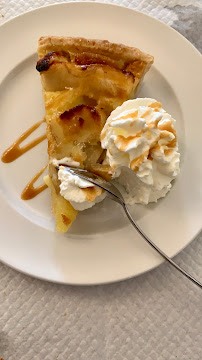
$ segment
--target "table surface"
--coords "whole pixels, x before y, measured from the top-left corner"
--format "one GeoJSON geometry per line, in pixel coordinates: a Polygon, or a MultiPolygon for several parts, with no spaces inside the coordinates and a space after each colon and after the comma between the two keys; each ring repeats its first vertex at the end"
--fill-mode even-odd
{"type": "MultiPolygon", "coordinates": [[[[7,360],[68,360],[167,360],[202,360],[202,292],[168,264],[164,263],[156,269],[138,277],[115,284],[89,287],[77,287],[52,284],[35,279],[17,272],[0,263],[0,358],[7,360]]],[[[199,36],[202,31],[202,2],[194,0],[119,0],[111,2],[139,10],[151,15],[165,22],[181,33],[202,52],[202,37],[199,36]]],[[[175,257],[176,262],[196,277],[202,280],[202,237],[200,234],[185,250],[175,257]]],[[[51,0],[0,0],[0,24],[21,13],[44,5],[63,2],[51,0]]]]}

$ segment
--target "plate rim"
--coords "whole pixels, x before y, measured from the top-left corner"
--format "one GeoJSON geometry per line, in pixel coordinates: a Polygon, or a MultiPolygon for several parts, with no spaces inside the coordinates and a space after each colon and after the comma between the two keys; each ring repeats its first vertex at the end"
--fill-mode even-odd
{"type": "MultiPolygon", "coordinates": [[[[42,6],[35,9],[30,10],[16,16],[0,25],[0,33],[3,26],[5,27],[19,19],[36,12],[40,12],[43,8],[44,9],[52,7],[58,7],[67,6],[74,4],[83,4],[81,5],[88,4],[86,5],[93,4],[94,6],[99,5],[105,7],[114,7],[126,9],[129,11],[133,11],[147,18],[151,18],[157,22],[168,28],[176,34],[179,37],[183,39],[187,43],[197,54],[201,56],[201,54],[199,50],[181,34],[170,26],[166,24],[160,20],[143,12],[120,5],[111,3],[106,3],[90,1],[79,1],[75,2],[71,1],[67,3],[65,2],[55,4],[51,4],[42,6]]],[[[69,285],[73,285],[77,286],[83,285],[88,286],[92,285],[105,284],[113,283],[126,280],[143,274],[154,269],[166,260],[161,259],[157,264],[139,273],[134,274],[127,277],[122,277],[116,280],[102,281],[90,283],[73,283],[66,280],[52,280],[51,278],[38,276],[34,274],[24,271],[8,263],[1,259],[1,263],[8,265],[9,267],[22,273],[41,280],[45,280],[51,282],[69,285]]],[[[172,256],[175,256],[181,252],[187,246],[200,234],[200,229],[190,241],[181,248],[172,256]]]]}

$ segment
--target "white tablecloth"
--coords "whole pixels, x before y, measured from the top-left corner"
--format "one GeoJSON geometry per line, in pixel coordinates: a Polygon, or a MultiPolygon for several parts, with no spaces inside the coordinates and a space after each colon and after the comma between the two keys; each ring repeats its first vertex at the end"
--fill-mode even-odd
{"type": "MultiPolygon", "coordinates": [[[[4,265],[0,264],[0,359],[9,360],[123,360],[202,360],[202,292],[169,265],[165,263],[156,269],[136,278],[123,282],[110,285],[89,287],[80,287],[64,286],[48,283],[20,274],[4,265]]],[[[110,2],[123,5],[146,12],[172,26],[184,35],[202,52],[202,1],[189,0],[118,0],[110,2]]],[[[178,263],[198,278],[202,279],[202,246],[201,237],[199,236],[188,247],[175,258],[178,263]]],[[[0,23],[26,11],[48,4],[62,2],[51,0],[0,0],[0,23]]]]}

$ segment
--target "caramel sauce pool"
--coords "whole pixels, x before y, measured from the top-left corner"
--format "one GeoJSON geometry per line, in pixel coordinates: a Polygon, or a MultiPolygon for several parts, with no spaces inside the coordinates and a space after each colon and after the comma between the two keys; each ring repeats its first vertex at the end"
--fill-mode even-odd
{"type": "Polygon", "coordinates": [[[37,187],[34,187],[34,184],[37,180],[40,177],[47,167],[47,165],[37,173],[29,182],[24,189],[21,194],[21,199],[25,200],[29,200],[33,198],[43,191],[47,188],[47,185],[45,184],[43,184],[37,187]]]}
{"type": "Polygon", "coordinates": [[[41,142],[46,139],[46,134],[43,135],[38,137],[26,145],[20,148],[20,144],[30,135],[44,122],[45,122],[45,118],[43,120],[36,123],[20,136],[7,150],[5,150],[1,158],[2,162],[7,163],[9,163],[15,160],[26,152],[28,151],[37,145],[41,142]]]}

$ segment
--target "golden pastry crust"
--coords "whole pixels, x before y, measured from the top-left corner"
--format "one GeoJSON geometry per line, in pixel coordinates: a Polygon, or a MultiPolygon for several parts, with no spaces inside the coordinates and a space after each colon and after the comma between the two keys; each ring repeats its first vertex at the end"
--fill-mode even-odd
{"type": "Polygon", "coordinates": [[[134,61],[134,59],[143,61],[147,63],[151,66],[154,60],[153,56],[145,53],[134,47],[130,47],[122,44],[111,43],[106,40],[102,40],[88,39],[82,38],[45,36],[39,39],[38,48],[38,54],[40,59],[46,54],[51,51],[63,51],[73,53],[82,53],[82,52],[102,55],[104,57],[112,59],[118,64],[119,64],[119,68],[124,68],[126,64],[134,61]]]}
{"type": "Polygon", "coordinates": [[[138,49],[120,44],[111,43],[106,40],[93,40],[81,38],[75,38],[53,37],[48,36],[39,38],[38,52],[39,58],[37,65],[37,69],[41,74],[42,85],[45,91],[61,91],[71,87],[78,88],[90,98],[96,98],[97,102],[101,103],[101,96],[104,103],[105,108],[108,102],[108,115],[119,103],[113,104],[112,97],[118,99],[122,103],[129,98],[134,97],[146,72],[149,70],[153,62],[153,56],[144,53],[138,49]]]}

